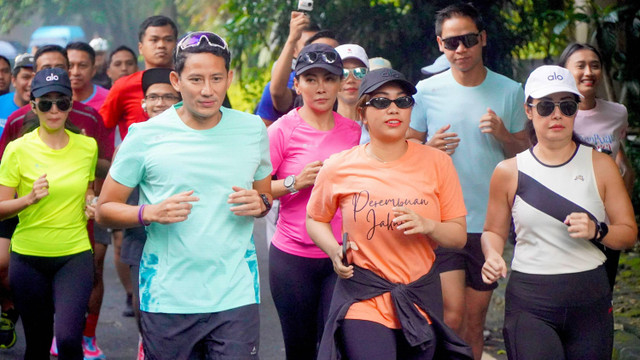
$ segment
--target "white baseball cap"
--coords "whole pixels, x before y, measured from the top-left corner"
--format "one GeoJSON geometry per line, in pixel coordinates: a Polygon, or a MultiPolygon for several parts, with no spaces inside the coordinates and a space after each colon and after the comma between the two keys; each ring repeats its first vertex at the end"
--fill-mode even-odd
{"type": "Polygon", "coordinates": [[[97,52],[104,52],[108,51],[109,47],[109,44],[107,40],[99,37],[95,38],[93,38],[89,43],[90,46],[97,52]]]}
{"type": "Polygon", "coordinates": [[[334,48],[338,53],[343,61],[348,60],[346,59],[352,58],[356,59],[362,62],[368,69],[369,67],[369,60],[365,50],[361,46],[354,44],[344,44],[334,48]]]}
{"type": "Polygon", "coordinates": [[[583,97],[577,89],[576,82],[573,76],[569,70],[560,66],[550,65],[544,65],[535,69],[529,76],[525,85],[525,103],[529,97],[537,99],[554,93],[567,92],[583,97]]]}

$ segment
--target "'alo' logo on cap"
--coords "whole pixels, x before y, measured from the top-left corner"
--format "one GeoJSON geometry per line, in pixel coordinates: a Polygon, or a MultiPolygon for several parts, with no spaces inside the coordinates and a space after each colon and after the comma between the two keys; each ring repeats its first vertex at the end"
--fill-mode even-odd
{"type": "Polygon", "coordinates": [[[55,81],[59,80],[59,77],[56,75],[52,73],[52,74],[46,77],[45,80],[48,81],[55,81]]]}
{"type": "Polygon", "coordinates": [[[547,79],[550,81],[557,80],[561,81],[563,80],[563,76],[554,72],[553,74],[548,76],[547,79]]]}

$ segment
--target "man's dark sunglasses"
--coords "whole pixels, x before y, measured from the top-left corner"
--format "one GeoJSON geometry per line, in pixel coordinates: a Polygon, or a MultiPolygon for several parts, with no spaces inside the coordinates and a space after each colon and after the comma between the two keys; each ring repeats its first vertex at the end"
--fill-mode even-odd
{"type": "Polygon", "coordinates": [[[446,38],[441,38],[445,49],[452,50],[456,50],[461,42],[466,48],[470,48],[478,44],[480,40],[479,39],[481,32],[473,33],[457,36],[446,38]]]}
{"type": "Polygon", "coordinates": [[[37,108],[42,112],[47,112],[51,110],[54,103],[60,111],[68,111],[71,107],[71,99],[64,97],[66,98],[61,98],[53,100],[47,99],[40,99],[37,103],[37,108]]]}
{"type": "Polygon", "coordinates": [[[554,102],[545,100],[538,102],[536,105],[530,104],[527,105],[531,107],[535,107],[537,111],[540,116],[545,117],[551,115],[557,106],[559,107],[561,112],[566,116],[572,116],[577,113],[578,107],[578,103],[573,100],[566,100],[558,102],[554,102]]]}
{"type": "Polygon", "coordinates": [[[404,109],[409,108],[414,105],[414,101],[413,97],[409,96],[403,96],[393,100],[387,98],[381,97],[374,98],[365,103],[365,106],[372,106],[377,109],[385,109],[389,107],[391,103],[395,103],[398,108],[404,109]]]}

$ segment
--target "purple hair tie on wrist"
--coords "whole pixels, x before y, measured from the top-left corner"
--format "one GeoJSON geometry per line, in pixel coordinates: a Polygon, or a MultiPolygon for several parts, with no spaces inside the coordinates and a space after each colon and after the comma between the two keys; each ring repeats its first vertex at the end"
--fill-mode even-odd
{"type": "Polygon", "coordinates": [[[138,222],[143,226],[148,226],[151,224],[149,223],[145,223],[143,219],[143,211],[146,205],[147,204],[143,204],[141,205],[140,205],[138,213],[138,222]]]}

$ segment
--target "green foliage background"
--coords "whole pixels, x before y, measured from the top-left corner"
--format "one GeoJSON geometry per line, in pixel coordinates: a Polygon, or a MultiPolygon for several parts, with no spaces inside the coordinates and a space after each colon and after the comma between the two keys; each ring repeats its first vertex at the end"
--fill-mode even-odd
{"type": "MultiPolygon", "coordinates": [[[[435,11],[448,5],[451,1],[369,0],[346,0],[316,1],[310,16],[321,28],[335,31],[341,43],[357,43],[365,48],[370,57],[381,56],[390,60],[394,67],[402,72],[409,78],[415,81],[421,79],[420,68],[432,62],[439,55],[434,30],[435,11]]],[[[236,58],[236,66],[252,67],[265,65],[265,50],[269,51],[267,59],[274,60],[287,37],[290,16],[290,12],[295,9],[297,2],[284,0],[270,1],[234,0],[225,3],[221,8],[221,15],[226,18],[224,26],[234,54],[243,54],[236,58]]],[[[489,67],[502,73],[512,74],[512,59],[511,52],[515,39],[507,29],[506,24],[502,17],[502,1],[474,1],[486,18],[487,30],[490,37],[499,36],[500,41],[491,41],[486,50],[486,62],[489,67]]]]}
{"type": "MultiPolygon", "coordinates": [[[[0,35],[18,25],[35,18],[47,25],[65,24],[82,26],[90,38],[95,32],[110,40],[114,46],[125,44],[137,50],[137,27],[149,15],[163,14],[175,19],[182,33],[194,30],[212,30],[226,37],[231,47],[236,81],[229,93],[233,106],[246,111],[253,111],[270,76],[271,67],[288,35],[290,12],[298,6],[295,0],[108,0],[0,0],[0,35]]],[[[567,0],[474,0],[473,4],[483,13],[488,37],[488,45],[485,49],[485,64],[491,69],[523,82],[532,68],[543,63],[553,63],[564,47],[575,38],[575,24],[588,24],[588,42],[598,46],[603,52],[607,74],[605,98],[626,104],[632,133],[638,135],[640,124],[640,62],[635,59],[640,58],[640,0],[613,0],[613,5],[601,6],[602,1],[586,0],[579,2],[567,0]]],[[[381,56],[390,60],[394,66],[414,82],[421,79],[420,68],[430,63],[440,54],[435,41],[434,22],[436,11],[452,3],[442,0],[315,0],[311,17],[320,27],[335,30],[341,42],[357,43],[363,46],[371,57],[381,56]]],[[[636,170],[640,175],[640,140],[630,142],[626,148],[636,170]]],[[[636,194],[633,198],[637,214],[640,209],[640,199],[636,194]]],[[[635,183],[640,191],[640,182],[635,183]]]]}

